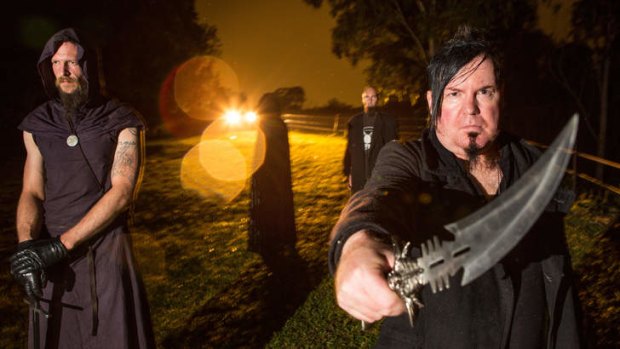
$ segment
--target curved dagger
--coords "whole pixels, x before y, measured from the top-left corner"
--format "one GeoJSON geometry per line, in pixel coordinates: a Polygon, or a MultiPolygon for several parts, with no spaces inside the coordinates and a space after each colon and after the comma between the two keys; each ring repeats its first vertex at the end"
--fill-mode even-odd
{"type": "Polygon", "coordinates": [[[423,284],[430,283],[433,292],[449,287],[449,277],[455,275],[460,268],[464,268],[461,285],[466,285],[481,275],[493,266],[515,246],[528,231],[542,213],[558,187],[570,158],[577,133],[578,115],[575,114],[547,150],[529,170],[513,185],[491,202],[472,214],[456,222],[443,226],[455,235],[454,241],[446,241],[442,243],[435,237],[422,246],[422,256],[415,261],[422,270],[419,281],[423,284]]]}

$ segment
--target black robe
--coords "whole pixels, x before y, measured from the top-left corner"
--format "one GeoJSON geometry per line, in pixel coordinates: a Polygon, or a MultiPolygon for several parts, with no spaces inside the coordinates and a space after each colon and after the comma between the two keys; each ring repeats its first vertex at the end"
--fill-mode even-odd
{"type": "MultiPolygon", "coordinates": [[[[74,30],[66,29],[55,34],[47,43],[39,61],[39,70],[50,99],[30,113],[19,126],[21,130],[31,133],[44,161],[45,177],[44,224],[42,236],[57,237],[77,223],[111,186],[110,172],[113,162],[119,133],[126,128],[143,128],[144,124],[134,109],[115,100],[106,99],[99,95],[96,70],[90,62],[97,59],[89,55],[74,30]],[[80,64],[90,90],[88,103],[76,111],[72,118],[80,146],[68,147],[67,138],[72,132],[63,106],[59,100],[53,82],[50,59],[62,42],[70,40],[78,45],[80,64]]],[[[47,270],[48,283],[44,289],[41,307],[52,314],[49,319],[40,318],[40,333],[41,347],[57,348],[153,348],[154,342],[147,302],[142,282],[135,268],[127,222],[125,214],[119,216],[99,234],[70,253],[69,258],[47,270]],[[92,254],[86,253],[90,246],[92,254]]],[[[32,346],[32,318],[29,342],[32,346]]]]}
{"type": "MultiPolygon", "coordinates": [[[[412,330],[406,314],[384,320],[377,347],[430,348],[486,348],[525,347],[571,348],[579,346],[579,335],[575,312],[570,262],[564,236],[563,218],[572,200],[572,193],[560,189],[546,210],[526,236],[500,263],[466,286],[460,287],[461,270],[451,281],[449,289],[432,295],[429,286],[423,289],[421,297],[425,307],[420,310],[415,326],[412,330]]],[[[351,197],[332,233],[333,238],[329,256],[330,271],[335,272],[342,247],[347,237],[363,228],[383,234],[392,233],[416,246],[436,235],[441,240],[450,240],[452,235],[442,227],[471,213],[486,203],[484,195],[455,156],[442,146],[433,132],[427,131],[419,141],[410,141],[403,144],[393,142],[385,146],[380,154],[372,176],[364,189],[351,197]]],[[[498,140],[500,144],[500,165],[504,176],[500,185],[500,192],[514,183],[538,158],[539,152],[524,142],[506,134],[501,134],[498,140]]],[[[414,257],[420,256],[419,248],[414,248],[411,252],[414,257]]]]}
{"type": "Polygon", "coordinates": [[[288,138],[288,129],[278,113],[267,113],[262,115],[259,126],[265,137],[266,149],[263,163],[252,176],[251,183],[251,194],[249,232],[249,250],[260,253],[263,257],[268,259],[295,248],[296,234],[289,145],[288,138]]]}
{"type": "Polygon", "coordinates": [[[354,193],[363,188],[367,180],[367,174],[371,173],[380,150],[387,143],[398,138],[398,128],[396,119],[392,116],[384,113],[379,112],[376,117],[373,132],[371,145],[368,156],[368,167],[366,162],[362,129],[364,113],[356,114],[348,121],[347,132],[347,143],[343,163],[343,171],[345,176],[351,175],[351,192],[354,193]]]}

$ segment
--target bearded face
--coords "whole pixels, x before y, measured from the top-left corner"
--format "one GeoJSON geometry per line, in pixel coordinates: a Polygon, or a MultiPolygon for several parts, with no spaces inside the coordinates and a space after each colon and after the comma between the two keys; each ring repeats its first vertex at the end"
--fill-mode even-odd
{"type": "Polygon", "coordinates": [[[76,110],[81,106],[85,104],[88,98],[88,85],[85,79],[81,76],[78,77],[62,76],[56,79],[56,85],[62,103],[66,110],[71,112],[76,110]],[[70,92],[67,92],[67,88],[62,88],[68,85],[75,85],[75,88],[70,89],[70,92]]]}
{"type": "Polygon", "coordinates": [[[86,102],[88,94],[88,84],[83,76],[81,67],[79,63],[79,48],[74,42],[63,42],[51,58],[51,64],[55,79],[55,84],[58,90],[62,103],[68,111],[73,111],[86,102]]]}

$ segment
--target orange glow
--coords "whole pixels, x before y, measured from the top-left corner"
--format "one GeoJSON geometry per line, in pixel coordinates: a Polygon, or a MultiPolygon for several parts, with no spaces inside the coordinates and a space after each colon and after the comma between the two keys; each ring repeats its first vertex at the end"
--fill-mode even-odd
{"type": "Polygon", "coordinates": [[[183,188],[193,190],[197,192],[201,195],[207,198],[213,199],[227,203],[236,197],[242,192],[245,185],[245,181],[239,180],[233,181],[223,180],[219,180],[210,176],[203,166],[203,162],[200,156],[205,154],[200,151],[200,144],[195,146],[187,153],[183,159],[181,169],[181,181],[183,188]]]}
{"type": "Polygon", "coordinates": [[[234,109],[230,109],[224,113],[223,117],[227,124],[233,126],[242,126],[243,123],[245,126],[254,124],[258,120],[258,116],[255,112],[251,111],[242,112],[238,110],[234,109]]]}
{"type": "Polygon", "coordinates": [[[242,192],[248,179],[263,164],[265,153],[265,136],[255,124],[242,128],[232,126],[223,118],[214,121],[205,129],[199,143],[186,154],[182,162],[181,175],[182,184],[184,188],[195,190],[204,196],[218,199],[229,203],[242,192]]]}
{"type": "Polygon", "coordinates": [[[239,94],[239,83],[237,75],[234,71],[227,63],[220,59],[212,56],[199,56],[190,59],[184,63],[177,69],[174,80],[174,98],[179,108],[189,116],[196,119],[205,120],[212,120],[218,117],[225,105],[230,105],[238,102],[239,94]]]}
{"type": "Polygon", "coordinates": [[[182,137],[195,136],[200,134],[208,124],[208,121],[199,120],[191,118],[178,107],[174,99],[173,90],[174,79],[177,70],[175,69],[170,72],[160,88],[159,99],[159,108],[162,124],[169,133],[177,137],[182,137]]]}
{"type": "Polygon", "coordinates": [[[249,123],[253,123],[257,121],[258,117],[258,116],[255,112],[249,111],[244,114],[245,121],[249,123]]]}
{"type": "Polygon", "coordinates": [[[227,123],[231,125],[236,125],[241,123],[242,119],[241,114],[239,111],[235,110],[229,110],[224,114],[224,118],[227,123]]]}
{"type": "Polygon", "coordinates": [[[202,166],[210,176],[218,180],[236,181],[248,179],[246,161],[241,151],[237,148],[235,143],[238,139],[235,134],[227,140],[204,140],[199,143],[199,160],[202,166]]]}

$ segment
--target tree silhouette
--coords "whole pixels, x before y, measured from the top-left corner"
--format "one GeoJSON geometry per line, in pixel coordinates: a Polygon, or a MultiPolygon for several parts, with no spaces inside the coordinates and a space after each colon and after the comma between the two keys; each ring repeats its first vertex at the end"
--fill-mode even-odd
{"type": "MultiPolygon", "coordinates": [[[[597,98],[596,102],[588,107],[594,114],[598,113],[598,126],[596,154],[601,157],[606,157],[608,152],[608,138],[614,143],[609,150],[618,149],[620,134],[617,130],[620,125],[619,118],[609,118],[613,115],[617,115],[620,98],[618,93],[613,94],[612,83],[617,80],[619,74],[618,63],[619,59],[618,54],[620,48],[616,39],[619,33],[620,17],[620,2],[612,0],[581,0],[574,4],[572,18],[573,28],[572,32],[574,40],[573,45],[578,45],[589,50],[588,64],[584,66],[577,81],[569,81],[566,76],[574,72],[574,67],[563,67],[558,69],[558,75],[563,78],[564,86],[581,105],[585,105],[588,101],[583,101],[578,95],[580,88],[585,80],[593,81],[592,86],[597,98]]],[[[597,177],[602,178],[602,168],[598,168],[597,177]]],[[[614,158],[618,158],[618,152],[616,151],[614,158]]]]}
{"type": "Polygon", "coordinates": [[[96,45],[102,59],[102,66],[105,73],[105,86],[110,95],[132,104],[144,115],[150,127],[159,124],[158,97],[160,88],[166,77],[177,66],[189,58],[199,54],[219,54],[219,44],[215,28],[205,23],[197,23],[193,0],[166,1],[152,0],[114,0],[91,2],[72,0],[39,0],[12,3],[12,11],[4,11],[0,27],[8,34],[1,51],[7,62],[0,69],[4,80],[12,83],[3,85],[0,124],[3,133],[8,133],[10,137],[0,137],[3,142],[14,145],[20,134],[14,129],[25,115],[46,99],[36,69],[36,63],[44,44],[53,33],[64,27],[77,27],[96,45]]]}
{"type": "Polygon", "coordinates": [[[314,7],[322,6],[325,2],[329,4],[331,12],[337,23],[332,33],[332,51],[338,58],[346,58],[354,65],[365,59],[371,63],[366,70],[370,83],[377,86],[387,94],[396,95],[405,101],[425,87],[426,67],[437,46],[450,37],[458,26],[465,23],[475,26],[486,28],[497,38],[507,37],[511,31],[533,27],[535,1],[469,0],[458,1],[416,0],[368,0],[364,1],[346,0],[303,0],[314,7]]]}
{"type": "Polygon", "coordinates": [[[304,89],[300,86],[295,86],[293,87],[286,87],[275,89],[274,93],[278,98],[281,105],[283,111],[287,112],[292,111],[300,111],[305,101],[305,93],[304,89]]]}

